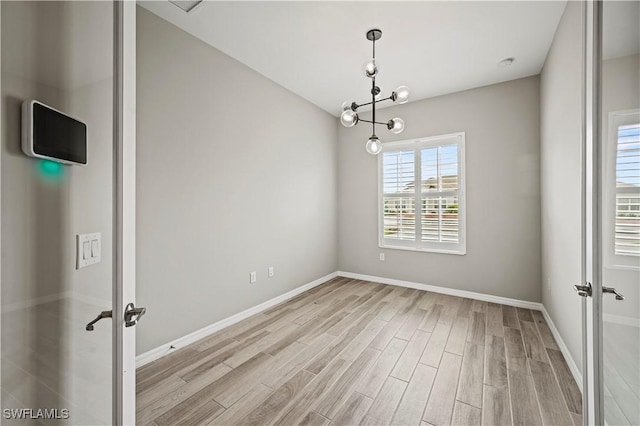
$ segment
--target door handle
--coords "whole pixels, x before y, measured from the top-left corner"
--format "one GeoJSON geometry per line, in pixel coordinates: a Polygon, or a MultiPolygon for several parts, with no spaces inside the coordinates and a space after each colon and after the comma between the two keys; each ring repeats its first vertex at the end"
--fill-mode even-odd
{"type": "Polygon", "coordinates": [[[133,303],[129,303],[125,308],[124,318],[125,320],[125,326],[128,327],[135,326],[140,319],[146,312],[146,308],[144,307],[136,308],[133,303]]]}
{"type": "Polygon", "coordinates": [[[574,289],[580,297],[590,297],[592,294],[592,288],[591,284],[588,282],[584,285],[574,285],[574,289]]]}
{"type": "Polygon", "coordinates": [[[111,318],[112,316],[112,311],[110,310],[108,311],[102,311],[94,320],[89,323],[85,326],[86,331],[93,331],[94,329],[94,324],[104,318],[111,318]]]}
{"type": "Polygon", "coordinates": [[[623,295],[616,290],[615,288],[611,287],[604,287],[603,285],[603,293],[610,293],[615,295],[615,299],[619,301],[621,301],[625,299],[624,295],[623,295]]]}

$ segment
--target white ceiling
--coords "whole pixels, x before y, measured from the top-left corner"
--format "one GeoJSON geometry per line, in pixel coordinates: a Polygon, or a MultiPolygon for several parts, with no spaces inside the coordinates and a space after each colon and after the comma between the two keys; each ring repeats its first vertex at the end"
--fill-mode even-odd
{"type": "Polygon", "coordinates": [[[640,2],[636,1],[607,1],[603,3],[603,60],[638,54],[640,51],[640,2]]]}
{"type": "Polygon", "coordinates": [[[374,26],[383,30],[382,39],[376,43],[376,58],[381,69],[377,82],[386,97],[398,85],[409,85],[412,101],[537,74],[541,71],[552,40],[565,6],[565,1],[492,1],[352,2],[276,2],[268,1],[246,2],[204,2],[188,14],[167,1],[140,1],[142,6],[248,66],[334,115],[338,115],[342,101],[367,102],[371,81],[362,74],[362,65],[371,55],[371,43],[365,37],[366,31],[374,26]],[[497,63],[508,56],[517,58],[511,67],[500,67],[497,63]]]}

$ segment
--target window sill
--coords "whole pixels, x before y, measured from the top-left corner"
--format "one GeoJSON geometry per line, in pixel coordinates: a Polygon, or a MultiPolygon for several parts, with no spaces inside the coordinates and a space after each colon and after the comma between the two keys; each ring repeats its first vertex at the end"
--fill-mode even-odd
{"type": "Polygon", "coordinates": [[[640,271],[640,267],[631,265],[624,265],[606,262],[605,263],[603,267],[606,269],[613,270],[624,270],[629,271],[636,272],[640,271]]]}
{"type": "Polygon", "coordinates": [[[429,253],[444,254],[448,254],[462,256],[466,255],[466,248],[459,250],[436,249],[428,248],[422,248],[403,246],[398,246],[383,244],[379,244],[378,247],[382,249],[387,249],[408,251],[429,253]]]}

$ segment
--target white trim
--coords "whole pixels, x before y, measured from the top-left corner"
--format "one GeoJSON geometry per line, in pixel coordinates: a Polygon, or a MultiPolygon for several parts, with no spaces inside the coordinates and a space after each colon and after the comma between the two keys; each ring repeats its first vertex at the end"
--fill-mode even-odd
{"type": "MultiPolygon", "coordinates": [[[[466,187],[465,183],[466,175],[466,132],[458,132],[448,134],[407,140],[383,143],[383,153],[390,150],[402,151],[405,146],[407,151],[414,151],[414,194],[404,193],[385,194],[383,186],[384,174],[384,154],[378,156],[378,203],[377,207],[378,213],[378,244],[379,248],[406,250],[420,252],[430,252],[444,254],[466,255],[466,187]],[[385,197],[404,198],[413,198],[417,215],[421,208],[422,199],[436,196],[458,196],[458,215],[459,243],[437,242],[427,242],[421,240],[421,227],[419,221],[415,221],[415,240],[396,240],[389,238],[385,238],[383,204],[385,197]],[[421,189],[421,150],[426,147],[438,147],[444,145],[458,145],[458,189],[424,194],[421,189]]],[[[440,171],[438,166],[438,176],[440,171]]]]}
{"type": "Polygon", "coordinates": [[[68,297],[67,292],[61,292],[50,295],[39,297],[17,302],[6,304],[1,307],[2,314],[30,308],[36,306],[43,304],[48,303],[62,299],[68,297]]]}
{"type": "Polygon", "coordinates": [[[617,188],[617,170],[616,166],[618,142],[618,126],[638,123],[640,119],[640,109],[626,109],[628,110],[613,111],[609,112],[607,122],[605,123],[607,134],[602,142],[604,154],[604,163],[602,173],[603,184],[602,203],[602,225],[603,263],[605,268],[636,271],[640,270],[640,260],[636,254],[615,254],[615,235],[617,198],[619,194],[627,193],[635,197],[638,193],[638,188],[617,188]]]}
{"type": "Polygon", "coordinates": [[[112,393],[113,413],[112,424],[117,425],[135,425],[136,413],[136,380],[135,375],[136,327],[124,327],[124,310],[127,303],[135,303],[136,263],[136,242],[135,238],[136,214],[136,3],[129,1],[114,1],[114,78],[113,82],[114,144],[113,156],[114,176],[114,184],[113,277],[114,281],[112,311],[113,342],[112,393]]]}
{"type": "Polygon", "coordinates": [[[474,292],[393,279],[341,271],[337,271],[322,277],[279,296],[217,322],[137,356],[136,361],[136,367],[138,368],[162,357],[176,349],[184,347],[234,324],[283,302],[339,276],[347,278],[398,286],[454,296],[463,297],[517,307],[541,311],[561,351],[578,386],[582,392],[582,375],[555,325],[545,308],[541,303],[503,297],[474,292]]]}
{"type": "MultiPolygon", "coordinates": [[[[1,290],[3,288],[2,283],[2,256],[0,252],[0,335],[2,328],[2,311],[3,313],[1,290]]],[[[2,204],[2,186],[1,182],[2,182],[1,164],[2,162],[0,157],[0,225],[2,222],[1,218],[2,204]]],[[[2,102],[0,102],[0,128],[4,129],[4,122],[2,110],[2,102]]],[[[2,53],[0,47],[0,70],[2,69],[2,53]]],[[[0,362],[0,377],[5,377],[2,374],[2,368],[1,366],[2,362],[0,362]]],[[[0,93],[4,93],[2,91],[1,77],[0,80],[0,93]]],[[[2,344],[0,343],[0,354],[5,352],[2,352],[2,344]]],[[[1,230],[1,225],[0,228],[0,241],[2,241],[1,230]]],[[[2,21],[0,12],[0,24],[2,21]]],[[[0,26],[0,35],[1,33],[1,23],[0,26]]],[[[1,36],[0,38],[0,45],[1,47],[1,36]]],[[[0,337],[0,342],[3,340],[0,337]]],[[[0,420],[0,424],[2,423],[0,420]]]]}
{"type": "Polygon", "coordinates": [[[541,303],[521,300],[463,290],[449,288],[425,284],[400,280],[347,272],[342,271],[338,271],[336,275],[348,278],[374,282],[427,291],[461,297],[470,298],[478,300],[502,304],[511,306],[537,310],[542,310],[543,306],[541,303]]]}
{"type": "MultiPolygon", "coordinates": [[[[447,254],[463,256],[466,255],[466,251],[462,252],[458,250],[437,249],[427,248],[418,248],[407,246],[380,245],[379,243],[378,247],[383,249],[398,250],[410,251],[417,252],[434,253],[439,254],[447,254]]],[[[437,244],[447,244],[445,243],[434,243],[437,244]]]]}
{"type": "Polygon", "coordinates": [[[341,271],[337,271],[337,275],[347,278],[369,281],[438,293],[490,302],[511,306],[541,311],[563,355],[580,390],[582,391],[582,374],[579,369],[556,327],[542,303],[527,301],[480,293],[425,284],[393,279],[367,275],[341,271]]]}
{"type": "Polygon", "coordinates": [[[339,275],[335,272],[324,276],[281,295],[219,321],[153,349],[141,354],[136,357],[136,367],[138,368],[146,364],[156,360],[166,355],[173,350],[184,347],[201,339],[239,322],[249,317],[259,313],[296,296],[304,292],[320,285],[339,275]]]}
{"type": "Polygon", "coordinates": [[[541,310],[546,321],[560,350],[561,351],[578,386],[582,393],[583,387],[583,381],[582,374],[574,360],[572,356],[555,325],[552,320],[543,304],[541,310]]]}
{"type": "Polygon", "coordinates": [[[108,309],[112,304],[111,300],[107,300],[85,295],[72,291],[67,291],[58,293],[8,304],[1,307],[1,310],[3,314],[20,310],[28,309],[40,305],[64,299],[70,299],[79,301],[88,304],[97,306],[101,308],[108,309]]]}
{"type": "Polygon", "coordinates": [[[541,311],[564,357],[579,388],[582,392],[582,374],[579,369],[551,318],[542,303],[527,301],[480,293],[425,284],[361,274],[338,271],[337,276],[359,280],[375,282],[437,293],[468,298],[511,306],[541,311]]]}
{"type": "Polygon", "coordinates": [[[603,321],[609,323],[627,326],[633,327],[640,328],[640,318],[637,318],[612,314],[603,313],[603,321]]]}
{"type": "Polygon", "coordinates": [[[395,148],[399,146],[405,145],[409,146],[410,144],[417,143],[427,143],[433,146],[437,146],[441,144],[437,141],[444,139],[449,139],[454,138],[465,135],[465,132],[455,132],[451,133],[433,136],[427,137],[422,137],[399,141],[386,142],[382,143],[383,147],[388,147],[395,148]]]}
{"type": "Polygon", "coordinates": [[[108,300],[82,294],[78,292],[73,291],[69,291],[64,294],[64,297],[87,304],[92,305],[107,310],[112,307],[112,300],[108,300]]]}
{"type": "Polygon", "coordinates": [[[583,341],[583,421],[585,425],[601,425],[605,423],[604,416],[603,336],[602,307],[602,253],[603,243],[601,230],[602,220],[601,212],[602,200],[601,126],[602,17],[603,2],[588,1],[583,3],[584,17],[584,65],[583,80],[584,84],[583,99],[583,132],[581,136],[582,150],[581,156],[582,166],[582,243],[583,283],[591,283],[593,296],[582,299],[583,341]]]}

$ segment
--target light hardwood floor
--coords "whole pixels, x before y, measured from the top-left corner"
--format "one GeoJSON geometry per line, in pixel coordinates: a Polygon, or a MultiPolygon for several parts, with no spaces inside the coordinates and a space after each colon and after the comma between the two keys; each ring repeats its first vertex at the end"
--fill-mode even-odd
{"type": "Polygon", "coordinates": [[[213,425],[327,425],[449,425],[564,425],[581,424],[581,394],[559,349],[540,312],[480,301],[362,281],[337,278],[137,370],[137,420],[140,425],[208,424],[213,425]]]}

